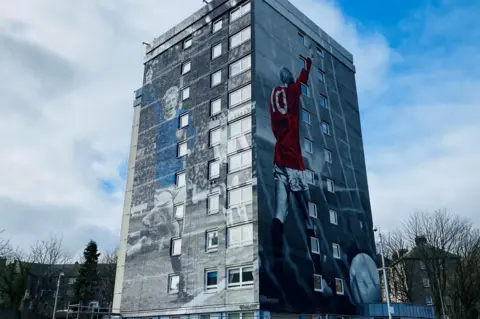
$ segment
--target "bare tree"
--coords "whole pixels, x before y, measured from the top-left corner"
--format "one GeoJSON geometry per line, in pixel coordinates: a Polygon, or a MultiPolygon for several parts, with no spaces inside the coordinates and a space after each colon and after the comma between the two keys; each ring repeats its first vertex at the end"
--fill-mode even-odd
{"type": "Polygon", "coordinates": [[[106,303],[110,303],[113,301],[115,280],[116,273],[117,259],[117,249],[105,252],[101,256],[100,262],[101,270],[101,289],[102,297],[101,295],[102,300],[106,303]]]}
{"type": "Polygon", "coordinates": [[[415,287],[415,282],[414,278],[415,274],[415,266],[411,259],[408,258],[407,253],[409,249],[408,243],[403,233],[399,230],[395,230],[384,237],[384,251],[385,257],[389,262],[389,283],[392,300],[409,303],[413,301],[413,290],[415,287]]]}
{"type": "Polygon", "coordinates": [[[463,257],[456,254],[458,250],[459,245],[463,245],[466,235],[471,229],[471,224],[468,220],[464,220],[444,209],[440,209],[431,213],[421,212],[414,213],[405,224],[404,231],[411,245],[415,247],[415,254],[420,258],[424,265],[429,282],[436,311],[439,314],[444,313],[446,300],[452,299],[452,288],[450,285],[452,281],[452,273],[463,257]]]}
{"type": "Polygon", "coordinates": [[[2,237],[3,232],[4,234],[4,229],[0,229],[0,258],[6,258],[10,256],[13,252],[14,251],[10,241],[2,237]]]}

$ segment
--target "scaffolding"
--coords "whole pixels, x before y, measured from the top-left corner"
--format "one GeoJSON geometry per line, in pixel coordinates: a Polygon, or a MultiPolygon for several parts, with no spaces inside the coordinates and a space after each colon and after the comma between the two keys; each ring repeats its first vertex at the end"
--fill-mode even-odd
{"type": "Polygon", "coordinates": [[[118,314],[112,313],[112,309],[111,304],[107,307],[92,306],[91,304],[84,306],[80,303],[78,304],[68,304],[67,308],[62,310],[57,310],[55,316],[56,319],[64,318],[67,319],[121,319],[121,316],[118,314]]]}

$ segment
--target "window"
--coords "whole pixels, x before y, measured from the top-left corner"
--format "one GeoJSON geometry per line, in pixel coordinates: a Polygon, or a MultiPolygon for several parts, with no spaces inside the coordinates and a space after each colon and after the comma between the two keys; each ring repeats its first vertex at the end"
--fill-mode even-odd
{"type": "Polygon", "coordinates": [[[189,61],[182,64],[182,72],[181,70],[182,75],[183,75],[191,71],[191,62],[189,61]]]}
{"type": "Polygon", "coordinates": [[[233,122],[228,125],[229,139],[237,136],[242,135],[251,131],[251,117],[246,117],[246,118],[233,122]]]}
{"type": "Polygon", "coordinates": [[[247,186],[228,191],[228,205],[229,207],[233,207],[243,205],[252,201],[252,188],[251,186],[247,186]]]}
{"type": "Polygon", "coordinates": [[[213,33],[217,32],[218,31],[222,28],[222,19],[220,19],[218,20],[213,23],[212,32],[213,33]]]}
{"type": "Polygon", "coordinates": [[[228,169],[229,173],[235,171],[243,169],[251,166],[252,162],[252,153],[251,149],[234,155],[229,156],[228,161],[228,169]]]}
{"type": "Polygon", "coordinates": [[[213,214],[218,212],[219,210],[219,194],[213,194],[208,197],[208,203],[207,201],[208,210],[208,214],[213,214]]]}
{"type": "Polygon", "coordinates": [[[253,286],[253,266],[245,266],[243,267],[231,268],[227,270],[227,279],[228,277],[227,286],[228,288],[232,288],[249,286],[253,286]]]}
{"type": "Polygon", "coordinates": [[[180,219],[184,217],[185,204],[179,204],[174,207],[174,214],[175,218],[180,219]]]}
{"type": "MultiPolygon", "coordinates": [[[[255,313],[253,312],[245,312],[241,313],[238,312],[234,313],[230,313],[226,314],[228,315],[227,319],[255,319],[255,313]]],[[[217,319],[215,318],[214,318],[212,319],[217,319]]]]}
{"type": "Polygon", "coordinates": [[[187,146],[187,142],[180,142],[182,143],[178,143],[177,148],[177,157],[182,157],[186,155],[187,155],[188,150],[187,146]]]}
{"type": "Polygon", "coordinates": [[[304,138],[304,147],[305,149],[308,153],[312,153],[313,151],[313,146],[312,141],[308,140],[310,139],[304,138]]]}
{"type": "Polygon", "coordinates": [[[212,101],[211,100],[210,106],[210,110],[211,116],[215,115],[221,112],[221,99],[219,98],[212,101]]]}
{"type": "Polygon", "coordinates": [[[420,261],[420,268],[423,270],[427,269],[426,268],[426,264],[422,261],[420,261]]]}
{"type": "Polygon", "coordinates": [[[209,162],[209,178],[211,179],[219,177],[220,173],[220,161],[216,160],[209,162]]]}
{"type": "Polygon", "coordinates": [[[319,81],[324,82],[325,80],[325,75],[323,71],[319,70],[318,69],[318,73],[319,81]]]}
{"type": "Polygon", "coordinates": [[[171,293],[177,293],[180,279],[179,275],[169,275],[168,282],[168,292],[171,293]]]}
{"type": "Polygon", "coordinates": [[[430,306],[433,305],[433,301],[432,296],[428,296],[427,294],[426,299],[426,305],[430,306]]]}
{"type": "Polygon", "coordinates": [[[309,202],[308,203],[308,207],[309,215],[312,217],[317,218],[317,207],[315,203],[309,202]]]}
{"type": "Polygon", "coordinates": [[[323,120],[321,124],[322,130],[322,132],[327,135],[330,135],[330,127],[328,123],[324,121],[323,120]]]}
{"type": "Polygon", "coordinates": [[[314,184],[314,172],[310,170],[306,169],[308,170],[305,170],[305,176],[307,183],[312,184],[314,184]]]}
{"type": "Polygon", "coordinates": [[[186,177],[185,172],[181,172],[183,173],[177,173],[176,176],[176,186],[179,187],[184,187],[186,183],[186,177]]]}
{"type": "Polygon", "coordinates": [[[334,258],[339,259],[341,258],[340,245],[336,244],[337,243],[332,243],[332,250],[333,256],[334,258]]]}
{"type": "Polygon", "coordinates": [[[231,11],[231,16],[230,20],[231,22],[236,20],[238,19],[249,12],[250,12],[251,6],[250,2],[248,2],[231,11]]]}
{"type": "Polygon", "coordinates": [[[69,278],[68,282],[70,285],[75,284],[76,280],[76,278],[69,278]]]}
{"type": "Polygon", "coordinates": [[[242,73],[251,68],[251,55],[249,55],[231,64],[229,68],[229,73],[230,77],[233,77],[237,75],[242,73]]]}
{"type": "Polygon", "coordinates": [[[181,245],[182,241],[181,238],[176,238],[178,239],[172,239],[171,242],[171,256],[177,256],[181,254],[181,245]]]}
{"type": "Polygon", "coordinates": [[[330,150],[326,149],[324,149],[325,162],[330,163],[332,163],[332,154],[330,150]]]}
{"type": "Polygon", "coordinates": [[[251,36],[251,28],[250,26],[246,28],[235,34],[230,37],[230,49],[232,49],[249,40],[251,36]]]}
{"type": "Polygon", "coordinates": [[[190,47],[191,47],[192,43],[192,38],[190,37],[186,39],[185,39],[183,43],[183,48],[184,50],[190,47]]]}
{"type": "Polygon", "coordinates": [[[212,47],[212,60],[220,56],[221,56],[222,52],[222,44],[220,43],[212,47]]]}
{"type": "Polygon", "coordinates": [[[314,237],[310,237],[311,251],[311,252],[316,254],[320,254],[320,249],[319,242],[318,238],[314,237]]]}
{"type": "Polygon", "coordinates": [[[189,98],[190,96],[190,88],[188,87],[186,88],[181,91],[182,101],[183,101],[189,98]]]}
{"type": "Polygon", "coordinates": [[[299,59],[299,65],[300,69],[305,68],[306,68],[306,59],[302,56],[300,56],[299,59]]]}
{"type": "Polygon", "coordinates": [[[302,42],[300,43],[305,44],[305,36],[302,32],[298,32],[297,38],[299,42],[302,42]]]}
{"type": "Polygon", "coordinates": [[[189,114],[187,113],[182,114],[179,118],[179,128],[181,128],[186,127],[189,123],[189,114]]]}
{"type": "Polygon", "coordinates": [[[301,89],[302,95],[309,97],[307,96],[309,96],[308,87],[308,86],[302,83],[301,85],[301,89]]]}
{"type": "Polygon", "coordinates": [[[321,95],[320,96],[320,105],[325,108],[328,108],[327,98],[325,96],[321,95]]]}
{"type": "Polygon", "coordinates": [[[234,91],[229,94],[229,106],[230,108],[245,102],[251,99],[251,85],[247,85],[243,87],[234,91]]]}
{"type": "Polygon", "coordinates": [[[336,293],[339,295],[343,295],[344,293],[344,286],[343,279],[337,278],[335,278],[336,289],[336,293]]]}
{"type": "Polygon", "coordinates": [[[423,278],[423,283],[424,287],[428,288],[429,286],[430,288],[430,283],[428,278],[423,278]]]}
{"type": "Polygon", "coordinates": [[[311,124],[311,115],[308,111],[304,110],[302,110],[302,119],[304,123],[311,124]]]}
{"type": "Polygon", "coordinates": [[[322,57],[324,57],[324,50],[319,46],[317,46],[316,49],[317,54],[322,57]]]}
{"type": "Polygon", "coordinates": [[[253,238],[253,224],[247,224],[239,226],[231,227],[227,229],[227,247],[234,247],[243,246],[247,245],[252,244],[253,238]]]}
{"type": "Polygon", "coordinates": [[[328,178],[326,180],[327,184],[327,188],[328,192],[334,193],[335,192],[335,188],[334,181],[328,178]]]}
{"type": "Polygon", "coordinates": [[[323,291],[323,279],[321,275],[315,274],[314,275],[314,291],[321,292],[323,291]]]}
{"type": "Polygon", "coordinates": [[[336,225],[338,225],[338,215],[336,211],[331,209],[329,211],[330,219],[330,223],[336,225]]]}
{"type": "Polygon", "coordinates": [[[221,70],[219,70],[211,75],[211,87],[213,87],[221,83],[221,70]]]}
{"type": "Polygon", "coordinates": [[[210,131],[210,146],[213,146],[219,144],[221,140],[220,128],[218,128],[210,131]]]}
{"type": "Polygon", "coordinates": [[[215,270],[205,271],[205,290],[208,291],[216,290],[217,288],[217,282],[218,280],[217,275],[217,271],[215,270]]]}
{"type": "Polygon", "coordinates": [[[216,250],[218,247],[218,231],[216,230],[206,231],[206,249],[207,251],[216,250]]]}

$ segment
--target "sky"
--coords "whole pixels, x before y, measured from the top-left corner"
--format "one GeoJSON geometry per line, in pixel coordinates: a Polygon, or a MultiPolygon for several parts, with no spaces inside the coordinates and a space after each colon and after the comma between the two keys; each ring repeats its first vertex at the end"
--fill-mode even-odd
{"type": "MultiPolygon", "coordinates": [[[[152,0],[85,0],[76,2],[55,0],[19,0],[15,2],[0,1],[0,137],[0,228],[14,244],[26,250],[37,239],[53,235],[62,236],[65,246],[73,252],[81,251],[90,238],[96,240],[102,250],[114,249],[118,244],[125,179],[133,112],[133,91],[141,86],[144,49],[142,42],[149,42],[202,6],[202,0],[160,1],[152,0]]],[[[363,0],[290,0],[302,11],[353,54],[357,70],[357,83],[374,223],[387,231],[399,225],[412,212],[446,208],[480,225],[477,198],[480,191],[480,144],[478,140],[480,133],[480,25],[476,20],[480,13],[480,2],[473,0],[363,0]]]]}

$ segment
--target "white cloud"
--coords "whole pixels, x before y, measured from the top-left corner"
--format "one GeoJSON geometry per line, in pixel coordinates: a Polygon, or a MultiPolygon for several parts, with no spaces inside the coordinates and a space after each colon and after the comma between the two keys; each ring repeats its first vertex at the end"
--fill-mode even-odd
{"type": "MultiPolygon", "coordinates": [[[[98,240],[101,248],[115,246],[120,225],[123,201],[121,190],[112,196],[106,195],[98,185],[98,179],[112,179],[120,190],[123,186],[117,168],[126,160],[130,139],[133,91],[141,85],[143,56],[142,41],[149,42],[202,6],[201,0],[179,0],[162,3],[152,0],[87,1],[75,2],[22,0],[14,5],[7,2],[0,3],[0,91],[2,98],[0,124],[0,147],[3,151],[0,160],[0,202],[1,228],[5,228],[16,244],[26,247],[36,239],[54,232],[63,234],[66,245],[77,251],[92,238],[98,240]]],[[[432,127],[425,139],[410,138],[410,143],[396,143],[367,147],[367,159],[371,169],[370,182],[374,214],[381,223],[389,216],[408,211],[413,207],[435,208],[443,197],[445,205],[466,210],[474,206],[474,194],[480,185],[472,178],[477,151],[471,145],[475,128],[464,127],[465,120],[473,120],[472,116],[457,117],[455,127],[449,128],[447,116],[454,115],[456,106],[465,112],[474,112],[476,99],[467,99],[461,94],[449,95],[454,103],[437,106],[440,96],[433,105],[426,97],[439,96],[452,89],[471,88],[463,94],[473,95],[471,90],[478,87],[475,79],[458,82],[465,75],[463,71],[447,81],[419,72],[392,73],[391,66],[406,59],[390,49],[387,41],[381,34],[366,30],[355,21],[344,16],[340,9],[331,1],[316,3],[306,0],[291,1],[305,12],[310,12],[311,18],[354,54],[361,105],[365,109],[364,126],[374,141],[373,129],[384,129],[386,134],[401,140],[401,132],[409,132],[412,119],[416,129],[432,127]],[[400,116],[394,116],[387,93],[396,92],[395,85],[405,87],[412,96],[407,107],[399,106],[400,116]],[[452,174],[459,169],[453,181],[445,174],[452,174]],[[443,83],[440,91],[436,92],[438,82],[443,83]],[[459,140],[454,153],[452,143],[459,140]]]]}

